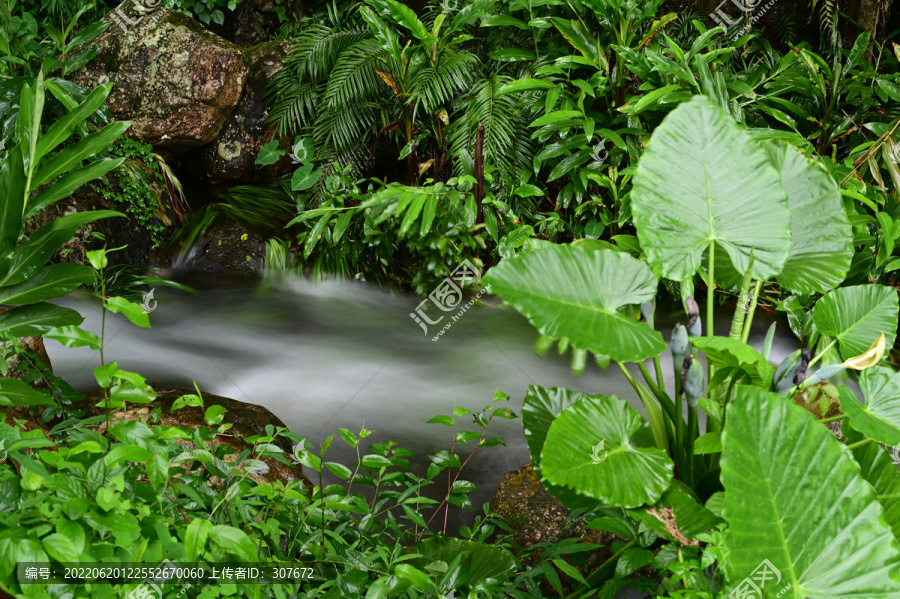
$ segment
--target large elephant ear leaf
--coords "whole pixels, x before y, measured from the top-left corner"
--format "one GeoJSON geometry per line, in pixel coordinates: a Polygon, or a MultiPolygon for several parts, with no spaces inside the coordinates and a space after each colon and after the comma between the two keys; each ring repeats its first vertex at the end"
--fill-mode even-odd
{"type": "MultiPolygon", "coordinates": [[[[558,387],[548,388],[532,385],[528,389],[522,405],[522,424],[525,438],[531,457],[531,465],[536,475],[541,478],[541,455],[549,428],[558,415],[566,408],[587,397],[585,393],[558,387]]],[[[548,493],[559,499],[569,508],[594,506],[597,502],[585,498],[567,489],[541,480],[548,493]]]]}
{"type": "Polygon", "coordinates": [[[791,241],[790,220],[787,197],[778,174],[765,153],[733,119],[703,96],[698,96],[674,110],[654,132],[638,165],[631,196],[633,216],[639,239],[649,261],[664,277],[679,281],[692,277],[700,266],[703,254],[715,242],[717,255],[724,248],[734,269],[741,273],[748,271],[753,253],[753,278],[768,279],[780,273],[788,256],[791,241]]]}
{"type": "Polygon", "coordinates": [[[643,419],[626,401],[615,397],[590,396],[563,410],[550,427],[541,456],[541,465],[544,478],[552,484],[564,486],[580,494],[614,506],[629,508],[655,503],[671,484],[674,466],[666,451],[653,447],[639,447],[633,444],[632,438],[643,425],[643,419]]]}
{"type": "Polygon", "coordinates": [[[900,404],[897,400],[900,395],[900,374],[885,366],[877,365],[864,371],[860,378],[860,385],[865,401],[864,407],[852,391],[846,386],[839,387],[841,410],[848,418],[854,428],[874,440],[892,446],[900,444],[900,404]]]}
{"type": "Polygon", "coordinates": [[[657,280],[647,265],[626,254],[609,250],[590,250],[583,247],[564,245],[555,245],[524,252],[502,262],[490,270],[484,279],[493,293],[499,293],[504,301],[517,309],[542,333],[554,339],[566,337],[575,348],[590,350],[618,361],[639,361],[657,356],[667,348],[662,335],[647,325],[620,312],[620,308],[650,301],[656,294],[657,280]]]}
{"type": "Polygon", "coordinates": [[[803,294],[824,293],[840,284],[849,270],[854,251],[852,230],[842,203],[840,191],[836,183],[820,164],[807,158],[797,149],[781,141],[773,140],[763,144],[772,162],[780,172],[782,184],[786,192],[791,216],[791,246],[789,256],[777,281],[783,288],[803,294]]]}
{"type": "Polygon", "coordinates": [[[830,292],[818,301],[813,310],[813,322],[821,334],[838,339],[841,356],[845,360],[865,353],[880,334],[884,333],[887,348],[893,347],[898,325],[898,299],[896,290],[892,287],[877,285],[859,285],[839,288],[830,292]]]}
{"type": "Polygon", "coordinates": [[[757,388],[742,386],[728,408],[722,443],[721,480],[725,488],[723,514],[729,525],[725,546],[729,552],[728,577],[740,590],[749,581],[762,586],[762,596],[770,597],[790,585],[781,597],[791,599],[850,597],[861,599],[893,598],[900,596],[900,552],[871,486],[863,478],[850,453],[809,412],[782,397],[757,388]]]}
{"type": "Polygon", "coordinates": [[[852,450],[853,457],[859,465],[863,478],[871,485],[884,509],[886,521],[891,528],[896,539],[900,540],[900,473],[896,467],[900,461],[900,449],[892,447],[889,452],[876,443],[859,443],[867,438],[845,420],[841,429],[845,442],[849,445],[856,445],[852,450]]]}

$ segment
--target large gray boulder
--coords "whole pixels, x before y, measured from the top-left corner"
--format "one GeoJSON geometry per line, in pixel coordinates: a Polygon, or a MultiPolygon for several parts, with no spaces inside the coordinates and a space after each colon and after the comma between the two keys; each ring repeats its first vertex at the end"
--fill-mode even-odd
{"type": "Polygon", "coordinates": [[[91,43],[99,47],[98,55],[73,75],[74,83],[90,88],[110,80],[115,85],[106,103],[115,119],[135,121],[125,134],[152,144],[157,151],[168,156],[176,156],[189,149],[207,144],[215,139],[240,99],[249,70],[240,48],[205,29],[193,19],[159,4],[157,0],[128,0],[104,18],[114,23],[106,32],[91,43]]]}

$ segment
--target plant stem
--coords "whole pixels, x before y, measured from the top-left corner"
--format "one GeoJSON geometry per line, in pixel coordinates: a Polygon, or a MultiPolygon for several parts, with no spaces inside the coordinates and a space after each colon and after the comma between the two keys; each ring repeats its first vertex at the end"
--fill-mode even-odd
{"type": "Polygon", "coordinates": [[[653,358],[654,362],[657,384],[662,391],[665,388],[663,375],[660,361],[658,355],[653,358]]]}
{"type": "Polygon", "coordinates": [[[847,445],[847,448],[851,450],[864,445],[868,443],[872,442],[872,439],[867,438],[857,442],[847,445]]]}
{"type": "Polygon", "coordinates": [[[837,339],[833,339],[826,347],[809,362],[808,367],[812,366],[822,358],[823,358],[826,353],[837,343],[837,339]]]}
{"type": "MultiPolygon", "coordinates": [[[[627,550],[636,545],[636,541],[632,540],[624,545],[614,554],[602,564],[592,573],[586,579],[588,586],[593,587],[600,584],[610,576],[609,572],[622,554],[627,550]]],[[[574,599],[581,596],[579,591],[566,596],[566,599],[574,599]]]]}
{"type": "Polygon", "coordinates": [[[743,277],[739,293],[738,303],[735,308],[729,337],[735,340],[739,339],[744,326],[744,322],[747,313],[746,310],[745,299],[748,295],[751,282],[751,278],[753,259],[753,255],[751,252],[750,266],[743,277]]]}
{"type": "Polygon", "coordinates": [[[819,420],[820,423],[827,423],[839,421],[845,419],[847,416],[844,414],[840,415],[819,420]]]}
{"type": "MultiPolygon", "coordinates": [[[[713,320],[714,312],[713,308],[715,280],[715,267],[714,263],[715,253],[715,242],[712,242],[709,247],[707,293],[707,321],[706,325],[707,329],[707,337],[714,337],[714,327],[713,320]]],[[[713,369],[712,364],[709,367],[709,375],[712,379],[713,369]]]]}
{"type": "Polygon", "coordinates": [[[693,487],[694,444],[695,431],[698,425],[697,420],[697,408],[689,400],[688,405],[688,428],[687,435],[684,441],[685,451],[685,477],[683,481],[690,487],[693,487]]]}
{"type": "Polygon", "coordinates": [[[749,336],[756,308],[758,303],[758,299],[762,284],[762,280],[758,280],[755,285],[754,292],[749,310],[742,334],[740,339],[746,344],[749,336]]]}
{"type": "MultiPolygon", "coordinates": [[[[648,385],[655,396],[656,396],[663,408],[674,422],[675,414],[675,408],[672,400],[668,397],[664,391],[654,384],[647,369],[642,363],[638,362],[637,364],[648,385]]],[[[626,374],[630,379],[630,375],[620,362],[620,366],[626,374]]]]}

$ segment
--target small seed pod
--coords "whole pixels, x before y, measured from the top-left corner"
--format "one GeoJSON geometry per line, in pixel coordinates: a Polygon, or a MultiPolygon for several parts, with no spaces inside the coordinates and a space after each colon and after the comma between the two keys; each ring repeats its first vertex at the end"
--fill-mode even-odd
{"type": "Polygon", "coordinates": [[[807,377],[807,369],[812,356],[811,351],[807,348],[803,348],[801,352],[801,364],[794,378],[793,383],[797,385],[801,384],[807,377]]]}
{"type": "Polygon", "coordinates": [[[688,322],[687,327],[689,336],[694,337],[698,337],[702,336],[702,320],[700,317],[699,307],[696,301],[693,297],[688,297],[685,302],[688,313],[688,322]]]}
{"type": "Polygon", "coordinates": [[[685,397],[692,407],[696,407],[699,399],[703,393],[703,375],[702,368],[699,363],[689,355],[685,357],[684,364],[682,368],[682,387],[685,397]]]}
{"type": "Polygon", "coordinates": [[[690,347],[689,336],[687,330],[683,324],[677,323],[674,328],[670,339],[669,348],[675,360],[679,362],[689,353],[690,347]]]}

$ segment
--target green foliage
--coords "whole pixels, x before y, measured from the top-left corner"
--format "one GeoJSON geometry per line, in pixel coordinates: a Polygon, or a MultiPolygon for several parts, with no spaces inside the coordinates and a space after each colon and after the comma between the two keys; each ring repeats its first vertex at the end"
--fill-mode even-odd
{"type": "Polygon", "coordinates": [[[160,246],[164,240],[160,237],[169,222],[163,202],[163,197],[168,195],[169,182],[162,158],[153,152],[151,144],[127,138],[121,138],[102,155],[126,159],[121,165],[101,181],[92,185],[112,207],[121,207],[122,211],[134,217],[141,228],[150,232],[154,248],[160,246]]]}
{"type": "MultiPolygon", "coordinates": [[[[581,350],[604,351],[617,361],[647,410],[647,422],[621,399],[531,387],[523,408],[526,441],[549,492],[572,508],[594,511],[616,505],[646,524],[645,515],[633,510],[642,506],[668,525],[665,534],[677,550],[697,545],[705,568],[720,560],[724,570],[710,577],[700,574],[693,556],[664,582],[667,591],[688,593],[688,589],[735,591],[762,563],[780,571],[778,593],[788,597],[829,596],[838,593],[888,597],[900,590],[892,573],[900,556],[872,484],[883,488],[900,481],[897,471],[867,480],[837,439],[808,410],[770,392],[789,370],[794,373],[793,387],[782,392],[806,406],[815,404],[804,389],[848,368],[861,370],[865,409],[846,385],[838,388],[846,419],[866,436],[850,449],[876,441],[896,443],[900,429],[891,404],[892,371],[879,365],[899,323],[896,290],[875,285],[834,289],[816,302],[812,314],[825,347],[811,360],[807,352],[789,358],[778,374],[766,356],[745,344],[763,281],[780,276],[796,252],[822,254],[830,272],[846,273],[849,235],[840,202],[817,203],[818,235],[809,235],[792,214],[806,212],[811,188],[794,182],[797,178],[815,182],[821,172],[804,160],[778,174],[756,141],[736,129],[729,115],[702,97],[676,108],[656,130],[636,171],[632,204],[646,264],[607,247],[539,245],[504,261],[486,275],[485,282],[545,334],[581,350]],[[651,344],[653,308],[647,301],[655,295],[657,280],[650,270],[680,279],[682,289],[691,289],[695,273],[707,280],[706,337],[686,341],[673,333],[675,395],[666,392],[659,360],[664,345],[651,344]],[[712,324],[713,289],[721,276],[737,279],[741,295],[751,297],[750,309],[738,304],[729,337],[716,337],[712,324]],[[716,513],[725,520],[724,552],[714,547],[708,555],[698,536],[714,527],[716,513]],[[838,343],[845,362],[810,369],[838,343]],[[625,361],[637,361],[645,383],[637,382],[625,366],[625,361]],[[831,548],[843,538],[860,538],[835,554],[831,548]],[[802,243],[791,244],[791,228],[800,225],[802,243]],[[700,408],[708,414],[705,430],[697,422],[700,408]],[[706,353],[706,377],[700,365],[698,352],[706,353]],[[654,360],[655,380],[642,362],[654,360]],[[730,219],[717,205],[731,202],[730,219]],[[773,222],[769,215],[779,209],[786,214],[773,222]],[[813,564],[832,559],[824,570],[813,564]],[[848,489],[854,499],[838,499],[848,489]],[[755,211],[768,200],[766,211],[755,211]]],[[[588,592],[600,583],[615,584],[610,568],[599,567],[577,590],[588,592]]],[[[823,281],[809,266],[793,261],[793,281],[823,281]]],[[[688,328],[699,334],[700,313],[695,299],[687,296],[688,328]]],[[[629,569],[632,557],[621,554],[615,567],[629,569]]],[[[596,525],[610,531],[610,520],[596,525]]]]}

